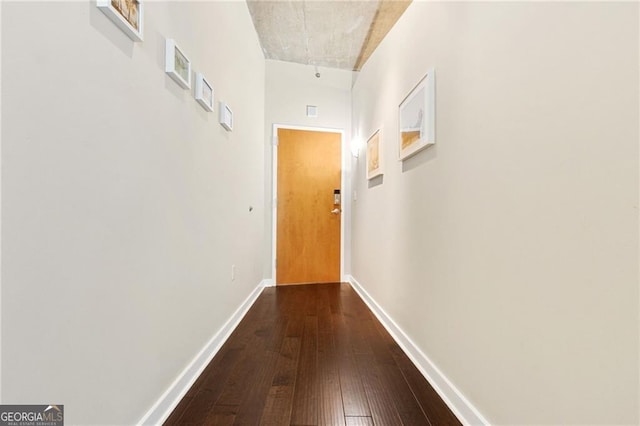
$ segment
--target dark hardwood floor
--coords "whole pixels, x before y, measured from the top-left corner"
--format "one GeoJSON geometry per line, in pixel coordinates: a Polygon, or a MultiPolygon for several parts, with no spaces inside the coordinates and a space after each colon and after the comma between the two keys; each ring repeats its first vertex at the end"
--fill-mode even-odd
{"type": "Polygon", "coordinates": [[[379,425],[383,426],[456,425],[460,423],[351,287],[347,284],[326,284],[266,288],[234,332],[167,420],[164,425],[379,425]]]}

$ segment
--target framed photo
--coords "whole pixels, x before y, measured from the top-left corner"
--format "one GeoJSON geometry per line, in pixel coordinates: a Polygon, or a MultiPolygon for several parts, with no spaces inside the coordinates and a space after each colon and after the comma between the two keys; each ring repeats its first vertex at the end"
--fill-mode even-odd
{"type": "Polygon", "coordinates": [[[369,180],[375,177],[383,174],[382,153],[382,139],[381,130],[378,128],[368,140],[366,146],[366,164],[367,168],[366,171],[367,179],[369,180]]]}
{"type": "Polygon", "coordinates": [[[205,79],[202,73],[197,73],[195,77],[195,98],[202,106],[206,110],[211,112],[215,109],[213,107],[214,97],[214,93],[212,85],[205,79]]]}
{"type": "Polygon", "coordinates": [[[130,38],[135,41],[143,41],[143,5],[141,1],[137,0],[96,0],[97,7],[123,31],[130,38]]]}
{"type": "Polygon", "coordinates": [[[220,123],[226,130],[231,131],[233,130],[233,113],[229,106],[225,103],[221,101],[219,105],[220,113],[220,120],[219,118],[220,123]]]}
{"type": "Polygon", "coordinates": [[[191,63],[188,58],[180,48],[178,47],[173,39],[166,39],[166,51],[165,70],[179,85],[185,89],[189,89],[191,86],[191,63]]]}
{"type": "Polygon", "coordinates": [[[432,67],[422,79],[411,91],[399,105],[399,159],[403,160],[413,155],[423,149],[435,143],[435,79],[434,70],[432,67]]]}

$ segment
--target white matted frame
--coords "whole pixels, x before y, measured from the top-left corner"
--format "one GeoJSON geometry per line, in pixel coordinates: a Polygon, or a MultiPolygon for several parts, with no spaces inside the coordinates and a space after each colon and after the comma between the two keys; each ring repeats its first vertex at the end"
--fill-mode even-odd
{"type": "Polygon", "coordinates": [[[97,7],[123,31],[130,38],[135,41],[143,41],[143,5],[142,1],[136,0],[96,0],[97,7]]]}
{"type": "Polygon", "coordinates": [[[165,71],[183,88],[188,90],[191,86],[191,62],[181,49],[178,47],[173,39],[166,39],[165,62],[165,71]]]}
{"type": "Polygon", "coordinates": [[[383,174],[383,147],[382,130],[380,127],[371,135],[367,141],[366,148],[366,175],[368,180],[372,179],[383,174]]]}
{"type": "Polygon", "coordinates": [[[399,152],[399,159],[403,160],[415,154],[428,146],[435,144],[435,76],[434,69],[430,68],[427,73],[405,98],[399,105],[399,138],[398,142],[399,152]]]}
{"type": "Polygon", "coordinates": [[[211,112],[215,109],[213,108],[214,102],[214,91],[212,86],[205,78],[202,73],[197,73],[195,77],[195,98],[200,105],[206,110],[211,112]]]}
{"type": "Polygon", "coordinates": [[[221,101],[219,104],[219,121],[222,126],[228,131],[232,131],[234,122],[233,117],[233,112],[229,106],[225,103],[221,101]]]}

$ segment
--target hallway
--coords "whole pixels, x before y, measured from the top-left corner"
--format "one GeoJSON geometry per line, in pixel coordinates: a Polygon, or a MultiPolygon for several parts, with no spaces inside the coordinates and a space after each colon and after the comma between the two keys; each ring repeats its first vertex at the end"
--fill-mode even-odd
{"type": "MultiPolygon", "coordinates": [[[[412,2],[358,71],[267,56],[253,19],[256,6],[279,18],[276,8],[311,14],[317,6],[331,11],[320,30],[336,21],[359,27],[361,20],[341,13],[341,1],[192,1],[94,0],[88,1],[0,1],[1,53],[0,220],[0,405],[62,405],[66,425],[255,424],[312,424],[439,425],[457,421],[474,425],[640,425],[640,2],[412,2]],[[291,224],[278,203],[285,196],[278,172],[282,128],[341,134],[341,177],[323,191],[331,206],[304,185],[319,214],[340,223],[340,275],[303,282],[350,283],[274,289],[286,261],[278,251],[278,212],[291,224]],[[419,152],[403,148],[402,136],[420,133],[419,152]],[[127,17],[114,9],[127,4],[127,17]]],[[[306,246],[319,245],[326,233],[315,226],[306,246]]],[[[310,176],[321,176],[316,163],[301,168],[310,176]]],[[[333,44],[335,31],[321,31],[333,44]]],[[[298,42],[303,28],[291,28],[298,42]]],[[[359,55],[361,44],[346,47],[359,55]]],[[[335,60],[330,48],[321,54],[335,60]]]]}
{"type": "Polygon", "coordinates": [[[460,424],[454,416],[349,284],[328,284],[266,288],[234,332],[170,416],[164,425],[251,425],[255,424],[278,425],[435,425],[460,424]]]}

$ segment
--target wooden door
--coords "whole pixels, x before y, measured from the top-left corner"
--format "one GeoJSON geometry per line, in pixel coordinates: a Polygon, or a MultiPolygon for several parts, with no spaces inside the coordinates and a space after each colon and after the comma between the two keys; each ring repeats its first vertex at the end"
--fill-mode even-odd
{"type": "Polygon", "coordinates": [[[276,284],[317,283],[340,282],[340,243],[341,205],[334,205],[334,191],[341,189],[341,134],[337,133],[283,129],[278,129],[277,167],[277,212],[276,261],[276,284]]]}

